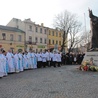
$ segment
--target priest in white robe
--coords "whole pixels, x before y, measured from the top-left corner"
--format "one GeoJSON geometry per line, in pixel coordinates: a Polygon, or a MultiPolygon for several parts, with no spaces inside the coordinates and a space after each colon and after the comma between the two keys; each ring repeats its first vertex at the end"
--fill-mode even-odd
{"type": "Polygon", "coordinates": [[[30,50],[27,55],[28,61],[28,68],[31,69],[33,68],[32,59],[32,55],[31,50],[30,50]]]}
{"type": "Polygon", "coordinates": [[[24,69],[28,69],[28,63],[27,52],[24,52],[23,57],[23,67],[24,69]]]}
{"type": "Polygon", "coordinates": [[[37,68],[37,55],[34,51],[34,57],[33,61],[34,59],[33,64],[33,68],[37,68]]]}
{"type": "Polygon", "coordinates": [[[1,49],[0,50],[0,78],[1,78],[5,75],[4,66],[3,59],[3,55],[1,49]]]}
{"type": "Polygon", "coordinates": [[[20,64],[19,59],[18,52],[16,52],[14,56],[14,58],[15,70],[17,73],[20,72],[20,66],[19,62],[20,64]]]}
{"type": "Polygon", "coordinates": [[[2,52],[3,56],[3,60],[4,70],[4,76],[7,76],[8,74],[8,65],[6,61],[7,61],[6,56],[6,51],[4,49],[2,52]]]}
{"type": "Polygon", "coordinates": [[[14,57],[11,51],[12,50],[9,50],[6,56],[8,64],[9,69],[9,73],[11,73],[15,72],[14,59],[14,57]]]}
{"type": "Polygon", "coordinates": [[[20,71],[23,71],[23,57],[21,52],[20,50],[18,54],[19,60],[20,71]]]}

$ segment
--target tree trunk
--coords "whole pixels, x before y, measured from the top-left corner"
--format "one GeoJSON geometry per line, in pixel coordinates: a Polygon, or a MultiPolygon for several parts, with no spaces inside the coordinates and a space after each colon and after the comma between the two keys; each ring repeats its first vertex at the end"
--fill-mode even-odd
{"type": "Polygon", "coordinates": [[[65,38],[66,40],[65,36],[65,32],[64,30],[63,37],[63,41],[61,47],[61,53],[64,49],[65,45],[65,38]]]}
{"type": "Polygon", "coordinates": [[[70,49],[69,47],[68,53],[70,53],[72,49],[73,44],[71,44],[70,49]]]}

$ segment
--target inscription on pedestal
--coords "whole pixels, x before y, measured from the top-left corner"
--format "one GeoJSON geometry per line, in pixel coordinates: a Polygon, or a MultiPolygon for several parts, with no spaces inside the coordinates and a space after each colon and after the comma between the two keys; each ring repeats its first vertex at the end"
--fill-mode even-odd
{"type": "Polygon", "coordinates": [[[85,56],[84,57],[83,61],[90,60],[92,58],[93,59],[93,63],[98,66],[98,52],[86,52],[85,56]]]}

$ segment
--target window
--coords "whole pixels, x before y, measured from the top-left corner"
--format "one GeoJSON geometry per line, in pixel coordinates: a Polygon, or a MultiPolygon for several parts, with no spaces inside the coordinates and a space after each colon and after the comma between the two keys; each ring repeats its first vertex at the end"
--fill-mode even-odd
{"type": "Polygon", "coordinates": [[[13,41],[14,37],[13,39],[13,34],[10,34],[10,41],[13,41]]]}
{"type": "Polygon", "coordinates": [[[6,40],[6,34],[4,33],[2,33],[2,36],[3,40],[6,40]]]}
{"type": "Polygon", "coordinates": [[[36,54],[38,51],[38,49],[36,49],[36,54]]]}
{"type": "Polygon", "coordinates": [[[42,49],[40,49],[40,52],[42,52],[42,49]]]}
{"type": "Polygon", "coordinates": [[[52,44],[54,44],[54,40],[52,40],[52,44]]]}
{"type": "Polygon", "coordinates": [[[18,41],[21,41],[21,35],[18,35],[18,41]]]}
{"type": "Polygon", "coordinates": [[[47,42],[47,40],[45,38],[44,41],[45,45],[47,42]]]}
{"type": "Polygon", "coordinates": [[[33,26],[29,25],[29,30],[32,31],[32,27],[33,26]]]}
{"type": "Polygon", "coordinates": [[[56,36],[58,36],[58,32],[56,32],[56,36]]]}
{"type": "Polygon", "coordinates": [[[59,37],[61,37],[61,33],[59,33],[59,37]]]}
{"type": "Polygon", "coordinates": [[[36,27],[36,32],[38,32],[38,27],[36,27]]]}
{"type": "Polygon", "coordinates": [[[40,33],[42,33],[42,28],[40,28],[40,33]]]}
{"type": "Polygon", "coordinates": [[[56,41],[56,44],[58,44],[58,41],[56,41]]]}
{"type": "Polygon", "coordinates": [[[49,35],[51,35],[51,31],[49,29],[49,35]]]}
{"type": "Polygon", "coordinates": [[[16,22],[18,22],[18,19],[16,19],[16,22]]]}
{"type": "Polygon", "coordinates": [[[59,45],[61,45],[61,41],[59,41],[59,45]]]}
{"type": "Polygon", "coordinates": [[[49,38],[49,44],[51,44],[51,40],[49,38]]]}
{"type": "Polygon", "coordinates": [[[36,36],[35,40],[36,44],[38,42],[38,38],[36,36]]]}
{"type": "Polygon", "coordinates": [[[44,29],[44,34],[46,34],[46,29],[44,29]]]}
{"type": "Polygon", "coordinates": [[[54,31],[52,31],[52,35],[54,36],[54,31]]]}
{"type": "Polygon", "coordinates": [[[40,43],[42,43],[42,38],[40,38],[40,43]]]}
{"type": "Polygon", "coordinates": [[[32,36],[29,36],[29,42],[32,42],[32,36]]]}
{"type": "Polygon", "coordinates": [[[19,28],[18,24],[17,27],[18,28],[19,28]]]}

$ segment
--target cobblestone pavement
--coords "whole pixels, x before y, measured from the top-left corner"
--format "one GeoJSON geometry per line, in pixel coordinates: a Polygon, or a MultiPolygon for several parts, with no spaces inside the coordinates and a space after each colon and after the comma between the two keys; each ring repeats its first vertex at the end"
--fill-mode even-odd
{"type": "Polygon", "coordinates": [[[54,68],[53,67],[47,68],[37,69],[33,70],[29,70],[16,74],[11,74],[4,78],[0,79],[0,98],[98,98],[98,72],[83,72],[76,69],[77,66],[78,68],[78,65],[67,65],[69,66],[65,66],[54,68]]]}

